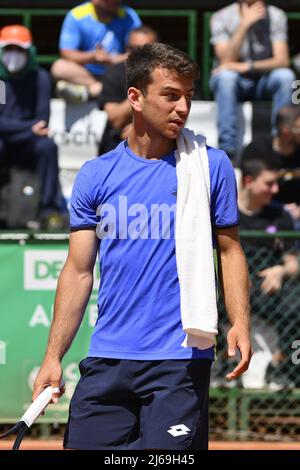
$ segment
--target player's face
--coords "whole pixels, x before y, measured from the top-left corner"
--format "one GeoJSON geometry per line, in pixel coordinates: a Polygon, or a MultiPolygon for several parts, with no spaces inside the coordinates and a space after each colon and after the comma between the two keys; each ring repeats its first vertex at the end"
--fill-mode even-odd
{"type": "Polygon", "coordinates": [[[270,203],[274,195],[277,194],[279,189],[278,184],[279,173],[276,171],[267,170],[263,170],[258,176],[249,183],[249,187],[251,190],[252,195],[255,199],[261,206],[262,208],[270,203]]]}
{"type": "Polygon", "coordinates": [[[174,72],[159,67],[155,69],[152,74],[153,81],[148,87],[146,96],[141,95],[140,99],[141,107],[141,115],[146,129],[164,137],[170,139],[176,139],[185,124],[188,117],[191,105],[191,101],[194,90],[194,79],[180,76],[174,72]]]}

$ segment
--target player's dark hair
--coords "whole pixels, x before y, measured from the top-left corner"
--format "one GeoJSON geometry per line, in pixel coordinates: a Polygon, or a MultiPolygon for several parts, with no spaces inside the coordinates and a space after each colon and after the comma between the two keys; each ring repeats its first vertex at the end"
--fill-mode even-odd
{"type": "Polygon", "coordinates": [[[154,44],[148,44],[142,47],[136,49],[131,52],[126,62],[126,66],[127,88],[134,87],[140,90],[144,96],[146,95],[148,86],[153,82],[153,78],[152,74],[155,68],[161,67],[169,70],[174,73],[187,78],[191,78],[195,80],[199,77],[199,65],[185,53],[169,45],[161,43],[156,43],[154,44]]]}

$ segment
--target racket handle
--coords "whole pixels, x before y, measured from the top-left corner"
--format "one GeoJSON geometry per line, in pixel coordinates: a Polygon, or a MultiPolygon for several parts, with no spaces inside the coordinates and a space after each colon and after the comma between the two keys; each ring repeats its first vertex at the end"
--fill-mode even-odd
{"type": "Polygon", "coordinates": [[[49,386],[42,391],[37,397],[29,407],[19,421],[24,421],[28,428],[31,426],[51,400],[53,393],[59,393],[60,389],[57,387],[53,388],[49,386]]]}

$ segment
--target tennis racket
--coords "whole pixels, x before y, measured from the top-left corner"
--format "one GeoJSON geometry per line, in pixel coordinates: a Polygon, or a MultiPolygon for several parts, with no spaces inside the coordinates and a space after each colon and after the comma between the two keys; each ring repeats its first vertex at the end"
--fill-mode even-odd
{"type": "Polygon", "coordinates": [[[53,393],[60,393],[60,387],[53,387],[49,386],[43,390],[32,403],[18,422],[4,434],[0,435],[0,439],[4,438],[17,433],[17,435],[13,445],[12,450],[18,450],[24,436],[26,432],[32,425],[47,406],[51,401],[53,393]]]}

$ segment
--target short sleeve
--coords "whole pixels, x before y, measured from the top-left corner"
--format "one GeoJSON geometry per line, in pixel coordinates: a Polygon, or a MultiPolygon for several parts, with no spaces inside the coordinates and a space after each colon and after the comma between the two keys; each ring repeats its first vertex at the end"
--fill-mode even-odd
{"type": "Polygon", "coordinates": [[[96,228],[99,219],[96,214],[97,210],[95,199],[93,192],[92,173],[88,171],[88,162],[83,165],[83,166],[78,173],[73,187],[70,205],[70,230],[73,231],[83,229],[96,228]]]}
{"type": "Polygon", "coordinates": [[[71,11],[66,16],[63,23],[60,35],[59,44],[59,49],[80,50],[81,40],[80,30],[79,27],[78,22],[73,16],[71,11]]]}
{"type": "Polygon", "coordinates": [[[237,200],[237,188],[235,172],[231,163],[227,155],[223,152],[219,152],[220,156],[217,161],[213,169],[211,169],[211,215],[213,227],[220,228],[224,228],[234,226],[239,224],[239,216],[237,200]]]}
{"type": "Polygon", "coordinates": [[[287,17],[285,13],[281,10],[276,8],[277,9],[271,10],[270,19],[270,38],[271,42],[281,41],[285,42],[288,40],[287,33],[288,29],[287,22],[287,17]]]}
{"type": "Polygon", "coordinates": [[[225,22],[223,17],[220,12],[216,12],[211,18],[210,22],[211,38],[210,40],[211,44],[215,45],[219,43],[226,42],[230,40],[231,36],[228,30],[227,30],[225,22]]]}

